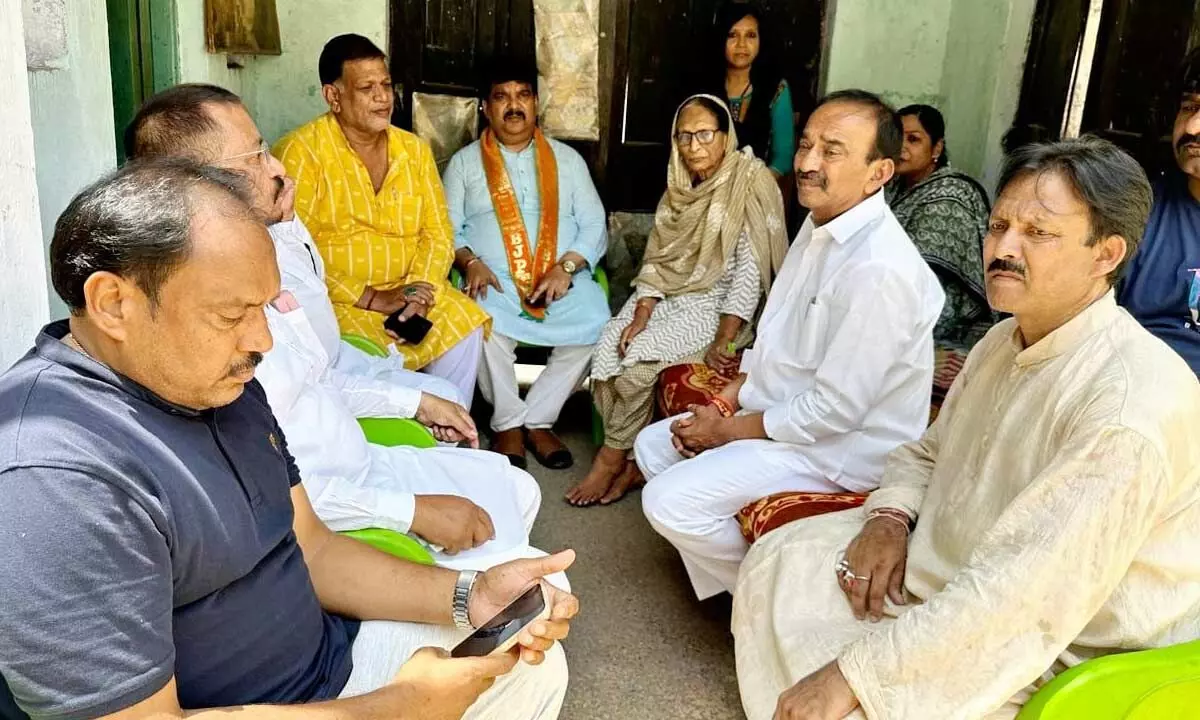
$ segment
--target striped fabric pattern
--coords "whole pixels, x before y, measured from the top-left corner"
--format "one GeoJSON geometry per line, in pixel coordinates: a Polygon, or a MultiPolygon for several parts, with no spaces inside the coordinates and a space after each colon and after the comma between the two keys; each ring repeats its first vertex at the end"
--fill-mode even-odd
{"type": "Polygon", "coordinates": [[[367,285],[385,289],[421,280],[435,285],[436,303],[427,316],[434,326],[421,344],[396,346],[409,369],[419,369],[443,354],[477,328],[490,326],[490,318],[479,306],[448,283],[447,276],[454,256],[453,237],[442,186],[430,147],[414,135],[394,127],[388,129],[388,172],[377,194],[365,165],[348,143],[334,116],[328,113],[286,135],[273,150],[297,184],[296,213],[309,229],[326,265],[329,291],[342,332],[362,335],[384,347],[392,342],[383,330],[383,315],[353,307],[367,285]]]}

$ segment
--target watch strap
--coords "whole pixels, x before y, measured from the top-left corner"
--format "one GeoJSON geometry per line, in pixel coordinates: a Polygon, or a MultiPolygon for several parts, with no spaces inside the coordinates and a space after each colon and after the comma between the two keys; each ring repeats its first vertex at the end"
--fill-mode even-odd
{"type": "Polygon", "coordinates": [[[470,623],[469,611],[469,600],[471,592],[480,572],[473,570],[461,570],[456,580],[453,597],[452,614],[454,623],[457,628],[465,630],[472,630],[476,628],[470,623]]]}

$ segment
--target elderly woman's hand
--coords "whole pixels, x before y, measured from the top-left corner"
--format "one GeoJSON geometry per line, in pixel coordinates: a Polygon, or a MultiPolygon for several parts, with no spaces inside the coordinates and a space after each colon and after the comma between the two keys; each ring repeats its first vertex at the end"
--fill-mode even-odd
{"type": "Polygon", "coordinates": [[[635,337],[646,329],[648,322],[648,317],[644,317],[640,313],[635,315],[631,321],[622,332],[620,338],[617,350],[620,357],[625,357],[629,347],[635,337]]]}
{"type": "Polygon", "coordinates": [[[729,342],[718,339],[713,341],[706,351],[704,359],[706,365],[715,370],[721,375],[730,378],[736,375],[739,369],[739,362],[735,351],[731,352],[729,342]]]}

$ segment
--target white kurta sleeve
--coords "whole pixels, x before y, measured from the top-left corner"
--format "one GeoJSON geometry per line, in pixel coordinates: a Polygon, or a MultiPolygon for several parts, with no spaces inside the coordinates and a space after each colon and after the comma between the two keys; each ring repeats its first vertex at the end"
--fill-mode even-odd
{"type": "Polygon", "coordinates": [[[346,372],[332,365],[326,371],[322,379],[340,390],[342,396],[348,407],[355,417],[387,417],[414,418],[420,405],[422,392],[419,390],[365,375],[346,372]]]}
{"type": "Polygon", "coordinates": [[[309,496],[315,512],[328,527],[337,532],[374,527],[392,530],[403,533],[410,529],[415,511],[415,495],[407,492],[390,491],[374,487],[363,487],[344,478],[313,475],[304,477],[302,484],[309,496]]]}
{"type": "MultiPolygon", "coordinates": [[[[874,509],[887,507],[900,509],[909,514],[910,518],[917,518],[936,465],[941,445],[941,435],[957,414],[958,400],[972,373],[972,358],[979,356],[973,352],[967,359],[951,386],[935,421],[917,440],[900,446],[889,454],[879,488],[870,494],[864,506],[867,515],[874,509]]],[[[982,345],[977,352],[983,354],[986,350],[982,345]]]]}
{"type": "Polygon", "coordinates": [[[764,412],[763,421],[767,436],[773,440],[806,446],[826,437],[841,435],[856,430],[879,396],[886,374],[910,342],[914,329],[913,319],[925,314],[921,299],[910,282],[893,268],[877,263],[861,267],[853,280],[853,286],[825,301],[837,307],[827,307],[830,338],[810,386],[764,412]]]}
{"type": "Polygon", "coordinates": [[[1011,500],[993,527],[985,531],[962,570],[940,592],[845,649],[837,662],[869,718],[909,719],[982,717],[1002,704],[1044,673],[1109,599],[1174,493],[1159,451],[1143,436],[1125,428],[1092,427],[1075,431],[1066,440],[1056,459],[1011,500]]]}

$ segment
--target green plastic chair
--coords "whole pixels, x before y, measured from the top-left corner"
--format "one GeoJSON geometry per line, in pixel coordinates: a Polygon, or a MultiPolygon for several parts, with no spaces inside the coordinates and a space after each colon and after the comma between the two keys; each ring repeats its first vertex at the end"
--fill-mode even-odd
{"type": "Polygon", "coordinates": [[[427,549],[416,540],[405,534],[382,528],[367,528],[358,530],[342,532],[341,535],[353,538],[394,556],[413,563],[425,565],[434,565],[434,559],[427,549]]]}
{"type": "Polygon", "coordinates": [[[401,446],[409,446],[419,448],[431,448],[437,446],[437,441],[427,427],[412,419],[402,418],[358,418],[359,423],[368,441],[372,444],[388,447],[401,446]]]}
{"type": "Polygon", "coordinates": [[[1111,655],[1091,660],[1063,672],[1037,692],[1021,711],[1018,720],[1193,720],[1200,718],[1200,640],[1164,648],[1111,655]]]}
{"type": "MultiPolygon", "coordinates": [[[[437,442],[429,429],[412,419],[402,418],[359,418],[358,421],[369,443],[385,446],[411,446],[419,448],[436,448],[437,442]]],[[[343,334],[341,340],[370,355],[387,358],[387,352],[368,338],[354,334],[343,334]]]]}
{"type": "MultiPolygon", "coordinates": [[[[593,441],[596,446],[602,445],[604,440],[604,433],[603,420],[594,404],[592,410],[592,433],[593,441]]],[[[609,279],[603,266],[595,266],[593,273],[593,278],[600,287],[606,299],[611,299],[611,295],[609,279]]],[[[461,274],[456,268],[452,268],[449,275],[449,279],[452,286],[461,290],[464,282],[461,274]]],[[[532,347],[525,343],[520,343],[521,347],[532,347]]]]}
{"type": "Polygon", "coordinates": [[[356,334],[348,333],[341,336],[343,341],[369,355],[380,357],[388,357],[387,351],[368,338],[356,334]]]}

